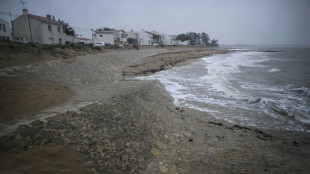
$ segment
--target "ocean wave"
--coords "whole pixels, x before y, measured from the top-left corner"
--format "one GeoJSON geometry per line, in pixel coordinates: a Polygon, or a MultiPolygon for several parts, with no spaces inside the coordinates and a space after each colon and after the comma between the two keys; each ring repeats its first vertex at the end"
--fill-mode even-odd
{"type": "Polygon", "coordinates": [[[267,61],[271,60],[270,59],[266,53],[259,52],[255,52],[249,51],[251,52],[241,52],[231,53],[229,56],[225,55],[218,55],[206,58],[203,58],[203,60],[206,64],[205,68],[208,70],[208,74],[222,74],[239,73],[242,71],[241,67],[263,67],[265,66],[259,63],[261,63],[267,61]]]}
{"type": "Polygon", "coordinates": [[[214,117],[228,121],[248,125],[270,128],[276,128],[294,130],[303,130],[305,124],[309,124],[310,120],[309,114],[310,114],[309,98],[305,98],[305,96],[310,96],[310,89],[306,87],[290,86],[286,86],[274,82],[275,78],[271,79],[263,79],[270,72],[274,72],[285,71],[285,68],[275,68],[274,61],[282,60],[269,53],[250,51],[236,52],[223,55],[215,55],[202,59],[187,66],[174,68],[166,71],[158,72],[148,77],[144,77],[139,79],[159,80],[174,99],[174,103],[178,106],[193,108],[210,113],[214,117]],[[256,80],[252,78],[260,78],[256,80]],[[262,75],[257,73],[264,73],[262,75]]]}
{"type": "Polygon", "coordinates": [[[308,97],[310,96],[310,88],[305,87],[303,86],[299,87],[292,85],[287,85],[285,88],[290,91],[292,91],[299,94],[306,94],[307,98],[308,97]]]}
{"type": "Polygon", "coordinates": [[[249,49],[243,48],[230,48],[226,50],[235,51],[251,51],[249,49]]]}
{"type": "Polygon", "coordinates": [[[268,71],[269,72],[280,72],[281,70],[277,68],[273,68],[268,71]]]}

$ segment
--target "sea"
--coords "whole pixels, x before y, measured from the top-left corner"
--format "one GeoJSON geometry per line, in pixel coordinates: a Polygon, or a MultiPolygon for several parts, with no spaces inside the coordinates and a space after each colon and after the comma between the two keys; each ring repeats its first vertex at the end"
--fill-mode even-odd
{"type": "Polygon", "coordinates": [[[225,120],[232,123],[247,126],[252,126],[260,128],[275,129],[310,132],[310,47],[284,46],[232,46],[228,47],[229,53],[213,55],[208,57],[202,58],[186,66],[178,67],[164,71],[158,72],[150,76],[137,78],[143,80],[158,80],[162,83],[173,98],[176,106],[192,108],[205,112],[220,120],[225,120]]]}

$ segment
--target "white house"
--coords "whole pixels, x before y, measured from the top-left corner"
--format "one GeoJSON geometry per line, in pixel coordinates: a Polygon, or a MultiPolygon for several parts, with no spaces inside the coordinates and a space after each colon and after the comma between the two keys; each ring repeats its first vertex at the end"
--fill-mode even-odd
{"type": "Polygon", "coordinates": [[[147,33],[150,33],[152,36],[152,42],[153,46],[155,44],[163,44],[163,34],[159,33],[155,31],[150,32],[151,31],[147,31],[147,33]]]}
{"type": "Polygon", "coordinates": [[[0,19],[0,40],[10,40],[11,38],[11,32],[9,23],[5,21],[2,19],[0,19]]]}
{"type": "Polygon", "coordinates": [[[138,41],[139,45],[153,45],[153,35],[150,33],[143,30],[142,29],[139,33],[138,31],[138,41]]]}
{"type": "Polygon", "coordinates": [[[115,30],[109,30],[105,31],[105,30],[103,31],[99,31],[94,33],[93,36],[94,43],[105,42],[103,43],[113,45],[115,44],[114,31],[115,30]]]}
{"type": "Polygon", "coordinates": [[[171,38],[171,36],[166,34],[163,34],[162,37],[162,41],[163,45],[172,45],[171,38]]]}
{"type": "Polygon", "coordinates": [[[23,14],[12,21],[12,25],[14,29],[13,32],[14,39],[17,41],[44,44],[65,44],[65,34],[63,30],[63,25],[60,23],[56,21],[51,18],[51,15],[48,15],[45,17],[29,14],[27,9],[23,9],[23,14]]]}
{"type": "Polygon", "coordinates": [[[125,35],[127,39],[127,43],[133,45],[133,44],[137,44],[138,42],[138,33],[137,33],[132,30],[128,32],[125,32],[124,36],[125,35]]]}
{"type": "Polygon", "coordinates": [[[122,30],[115,30],[114,33],[115,45],[122,45],[127,44],[127,40],[128,34],[126,33],[122,30]]]}

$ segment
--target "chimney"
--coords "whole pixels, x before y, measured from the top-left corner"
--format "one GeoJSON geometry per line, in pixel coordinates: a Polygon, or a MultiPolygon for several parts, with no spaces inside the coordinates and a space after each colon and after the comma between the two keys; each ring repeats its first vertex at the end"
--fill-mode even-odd
{"type": "Polygon", "coordinates": [[[49,14],[45,16],[49,19],[51,19],[51,15],[50,16],[49,14]]]}
{"type": "Polygon", "coordinates": [[[22,9],[23,15],[28,15],[28,9],[22,9]]]}

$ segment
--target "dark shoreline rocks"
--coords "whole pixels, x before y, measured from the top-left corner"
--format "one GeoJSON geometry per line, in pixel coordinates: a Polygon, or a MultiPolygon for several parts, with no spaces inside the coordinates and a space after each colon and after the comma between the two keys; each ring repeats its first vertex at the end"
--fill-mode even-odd
{"type": "Polygon", "coordinates": [[[52,143],[72,149],[83,158],[86,167],[90,173],[203,173],[207,171],[218,173],[260,173],[264,172],[283,173],[306,173],[310,171],[309,164],[310,133],[298,132],[263,130],[237,125],[214,119],[206,113],[184,108],[180,109],[174,106],[170,97],[158,81],[136,81],[137,85],[133,88],[127,88],[125,94],[109,98],[98,104],[93,104],[81,109],[80,113],[72,112],[65,113],[48,119],[47,123],[37,121],[32,123],[32,127],[26,126],[21,126],[15,132],[1,138],[0,149],[13,153],[19,153],[26,150],[52,143]]]}
{"type": "Polygon", "coordinates": [[[166,70],[176,66],[183,66],[190,63],[191,62],[198,58],[207,57],[213,54],[223,54],[228,52],[227,50],[217,49],[203,49],[199,48],[201,49],[196,49],[184,51],[177,51],[159,54],[148,57],[139,61],[137,61],[130,65],[123,68],[122,71],[123,76],[143,76],[152,74],[156,72],[166,70]]]}

